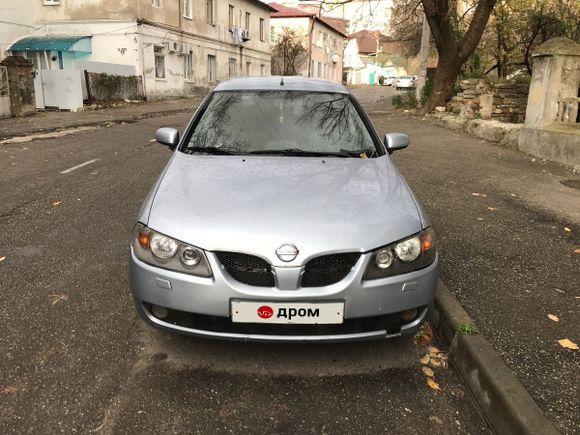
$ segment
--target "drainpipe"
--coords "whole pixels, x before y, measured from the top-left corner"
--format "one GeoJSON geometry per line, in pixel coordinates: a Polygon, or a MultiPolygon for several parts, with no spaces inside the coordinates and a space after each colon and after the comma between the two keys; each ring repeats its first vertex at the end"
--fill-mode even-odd
{"type": "Polygon", "coordinates": [[[142,23],[137,19],[137,31],[138,45],[140,61],[141,72],[142,82],[143,93],[145,100],[147,100],[146,79],[145,72],[144,49],[143,38],[142,27],[142,23]]]}

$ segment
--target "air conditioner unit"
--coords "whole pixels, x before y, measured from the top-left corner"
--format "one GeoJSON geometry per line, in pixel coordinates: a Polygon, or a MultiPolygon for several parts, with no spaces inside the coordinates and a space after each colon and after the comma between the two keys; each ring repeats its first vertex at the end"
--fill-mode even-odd
{"type": "Polygon", "coordinates": [[[185,43],[180,43],[178,53],[181,55],[187,55],[190,53],[191,49],[190,45],[185,43]]]}
{"type": "Polygon", "coordinates": [[[251,39],[250,31],[246,29],[244,30],[242,30],[242,40],[247,41],[251,39]]]}
{"type": "Polygon", "coordinates": [[[170,54],[171,53],[179,52],[179,45],[181,45],[177,42],[171,41],[167,43],[167,50],[170,54]]]}

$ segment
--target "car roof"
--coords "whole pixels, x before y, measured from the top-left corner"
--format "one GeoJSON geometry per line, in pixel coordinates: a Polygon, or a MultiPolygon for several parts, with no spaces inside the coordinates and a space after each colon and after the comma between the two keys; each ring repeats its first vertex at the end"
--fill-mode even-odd
{"type": "Polygon", "coordinates": [[[264,77],[244,77],[228,79],[219,83],[214,89],[214,91],[231,91],[254,90],[269,90],[292,91],[301,91],[339,93],[348,94],[349,92],[343,85],[331,80],[316,79],[294,76],[268,76],[264,77]]]}

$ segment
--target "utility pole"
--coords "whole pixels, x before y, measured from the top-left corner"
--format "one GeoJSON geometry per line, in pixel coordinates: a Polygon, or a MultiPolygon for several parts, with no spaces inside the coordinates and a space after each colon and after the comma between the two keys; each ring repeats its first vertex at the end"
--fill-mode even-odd
{"type": "Polygon", "coordinates": [[[425,15],[424,11],[420,10],[423,18],[422,32],[420,54],[420,68],[416,90],[416,96],[418,101],[422,100],[421,99],[421,92],[426,82],[427,63],[429,52],[430,30],[428,22],[425,15]]]}

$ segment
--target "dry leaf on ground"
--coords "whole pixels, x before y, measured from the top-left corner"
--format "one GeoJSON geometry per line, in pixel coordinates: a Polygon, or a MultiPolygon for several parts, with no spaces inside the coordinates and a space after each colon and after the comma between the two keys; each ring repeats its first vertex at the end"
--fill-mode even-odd
{"type": "Polygon", "coordinates": [[[414,337],[414,341],[416,345],[424,346],[428,345],[431,341],[433,336],[433,330],[428,322],[424,322],[421,326],[419,330],[414,337]]]}
{"type": "Polygon", "coordinates": [[[559,318],[555,315],[551,314],[548,314],[548,318],[551,320],[555,322],[559,322],[559,318]]]}
{"type": "Polygon", "coordinates": [[[429,377],[433,377],[434,376],[434,372],[431,368],[424,366],[422,368],[423,373],[427,376],[429,377]]]}
{"type": "Polygon", "coordinates": [[[442,362],[439,359],[435,358],[431,358],[430,360],[430,364],[434,367],[440,367],[442,366],[442,362]]]}
{"type": "Polygon", "coordinates": [[[424,364],[425,365],[429,363],[430,357],[427,353],[426,355],[421,358],[420,360],[421,364],[424,364]]]}
{"type": "Polygon", "coordinates": [[[571,232],[572,230],[568,227],[564,227],[564,231],[567,232],[571,232]]]}
{"type": "Polygon", "coordinates": [[[429,420],[434,422],[438,424],[443,424],[443,422],[439,417],[435,416],[431,416],[430,415],[429,420]]]}
{"type": "Polygon", "coordinates": [[[575,248],[574,253],[579,254],[580,254],[580,248],[577,249],[576,250],[575,248]]]}
{"type": "Polygon", "coordinates": [[[5,256],[0,256],[0,262],[4,261],[7,257],[5,256]]]}
{"type": "Polygon", "coordinates": [[[61,204],[63,202],[61,201],[56,201],[51,204],[55,207],[61,204]]]}
{"type": "Polygon", "coordinates": [[[478,193],[474,192],[473,194],[472,192],[472,196],[476,196],[487,197],[487,195],[482,193],[478,193]]]}
{"type": "Polygon", "coordinates": [[[562,347],[573,350],[578,350],[579,348],[577,344],[573,342],[568,339],[560,339],[562,340],[558,340],[558,342],[562,347]]]}
{"type": "Polygon", "coordinates": [[[477,220],[479,221],[483,221],[484,219],[480,217],[478,217],[477,220]]]}
{"type": "Polygon", "coordinates": [[[6,394],[6,395],[14,393],[17,391],[17,388],[12,386],[5,386],[0,388],[0,393],[2,394],[6,394]]]}
{"type": "Polygon", "coordinates": [[[64,293],[60,293],[60,294],[51,295],[51,304],[54,305],[62,301],[67,301],[69,297],[68,298],[68,294],[64,293]]]}
{"type": "Polygon", "coordinates": [[[431,377],[427,378],[427,385],[431,388],[435,390],[441,391],[441,389],[438,383],[433,380],[433,378],[429,378],[431,377]]]}
{"type": "Polygon", "coordinates": [[[488,207],[488,210],[492,211],[496,211],[498,209],[493,207],[488,207]]]}
{"type": "Polygon", "coordinates": [[[433,346],[429,346],[427,349],[427,353],[428,352],[431,354],[439,354],[440,352],[441,351],[437,348],[433,346]]]}

